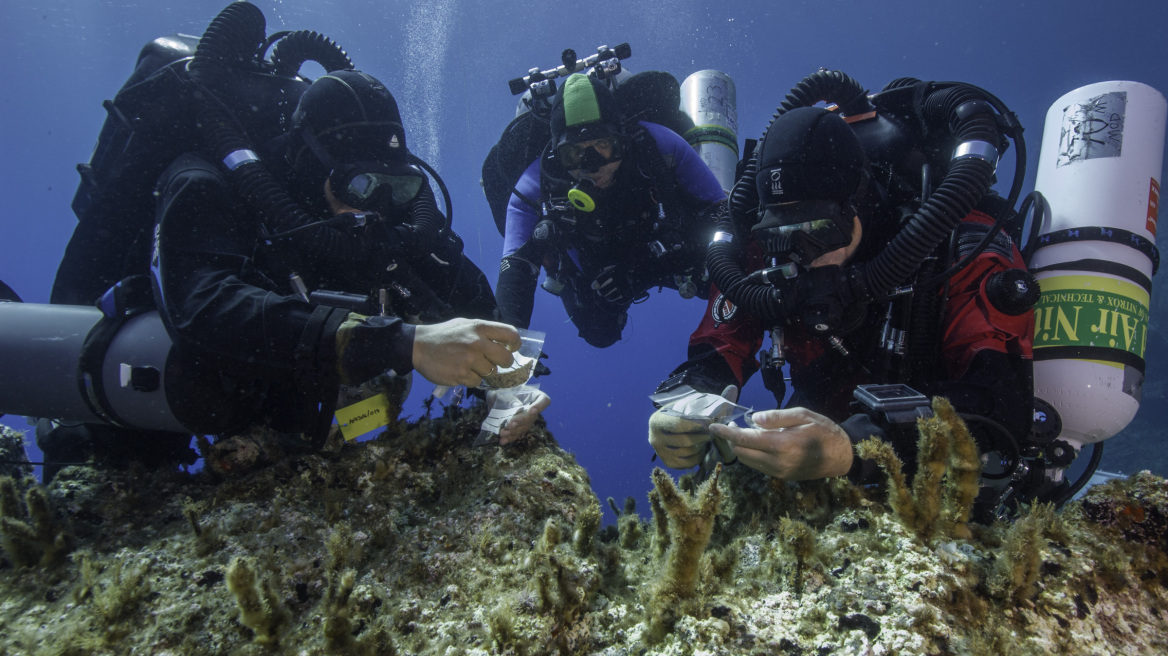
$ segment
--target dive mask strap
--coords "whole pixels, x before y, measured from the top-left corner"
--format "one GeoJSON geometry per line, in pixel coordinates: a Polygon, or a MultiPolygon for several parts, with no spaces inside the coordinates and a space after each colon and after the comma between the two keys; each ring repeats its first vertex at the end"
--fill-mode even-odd
{"type": "Polygon", "coordinates": [[[308,148],[322,165],[331,173],[335,167],[335,161],[322,146],[316,136],[306,125],[299,130],[301,139],[308,148]]]}

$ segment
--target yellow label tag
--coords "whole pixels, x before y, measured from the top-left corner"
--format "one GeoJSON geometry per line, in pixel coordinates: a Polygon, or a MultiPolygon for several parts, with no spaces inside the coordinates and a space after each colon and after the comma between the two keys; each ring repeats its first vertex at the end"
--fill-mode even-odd
{"type": "Polygon", "coordinates": [[[378,394],[367,399],[337,410],[335,414],[344,439],[348,441],[355,440],[358,436],[387,425],[393,418],[389,416],[389,403],[385,394],[378,394]]]}

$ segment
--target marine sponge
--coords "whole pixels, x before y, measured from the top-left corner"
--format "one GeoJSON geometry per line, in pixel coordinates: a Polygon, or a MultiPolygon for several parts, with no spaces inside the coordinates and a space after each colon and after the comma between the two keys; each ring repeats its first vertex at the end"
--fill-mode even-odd
{"type": "Polygon", "coordinates": [[[530,562],[537,593],[543,610],[561,614],[571,614],[571,608],[580,600],[579,592],[571,580],[567,558],[556,553],[556,548],[563,540],[562,530],[555,518],[548,518],[545,523],[543,532],[531,556],[530,562]]]}
{"type": "Polygon", "coordinates": [[[595,547],[595,539],[598,535],[602,517],[598,501],[588,501],[580,511],[576,528],[573,535],[573,542],[577,555],[584,557],[591,555],[595,547]]]}
{"type": "Polygon", "coordinates": [[[718,483],[722,467],[719,463],[714,473],[698,490],[693,500],[683,497],[666,472],[659,468],[655,469],[652,475],[655,488],[660,496],[661,504],[668,517],[671,539],[664,572],[657,592],[658,596],[689,597],[694,592],[700,558],[711,536],[721,499],[721,494],[718,483]]]}
{"type": "Polygon", "coordinates": [[[793,586],[796,596],[802,593],[804,567],[807,560],[814,555],[816,548],[816,539],[814,531],[804,522],[784,516],[780,521],[778,534],[787,544],[795,557],[796,563],[793,586]]]}
{"type": "Polygon", "coordinates": [[[335,649],[344,649],[351,648],[353,642],[352,631],[352,623],[348,606],[356,580],[356,571],[352,569],[346,569],[338,575],[331,576],[324,602],[324,633],[327,643],[335,649]]]}
{"type": "Polygon", "coordinates": [[[702,554],[710,540],[722,498],[718,483],[722,471],[719,463],[709,479],[698,488],[693,498],[688,498],[680,492],[669,475],[660,468],[654,469],[652,476],[655,488],[654,513],[659,525],[662,521],[658,514],[664,514],[668,520],[669,546],[661,578],[654,588],[648,605],[650,637],[659,639],[669,631],[679,618],[679,602],[694,596],[702,554]]]}
{"type": "Polygon", "coordinates": [[[654,552],[657,557],[664,555],[670,546],[669,521],[668,515],[662,503],[661,495],[658,489],[653,489],[648,494],[651,510],[651,514],[655,530],[653,542],[654,552]]]}
{"type": "Polygon", "coordinates": [[[592,561],[587,558],[577,556],[575,552],[579,545],[573,541],[567,541],[565,531],[554,517],[545,520],[543,534],[537,541],[524,566],[535,586],[534,595],[539,601],[539,609],[554,619],[555,630],[560,650],[567,650],[564,642],[566,635],[560,629],[576,624],[589,605],[591,596],[596,592],[601,583],[600,573],[592,561]]]}
{"type": "Polygon", "coordinates": [[[622,548],[628,550],[635,549],[643,533],[642,523],[636,512],[636,502],[634,497],[628,496],[625,501],[624,514],[618,513],[618,525],[619,543],[622,548]]]}
{"type": "Polygon", "coordinates": [[[991,594],[1015,603],[1026,603],[1034,595],[1042,564],[1041,549],[1045,544],[1043,538],[1044,528],[1053,522],[1054,510],[1051,504],[1041,504],[1033,507],[1009,526],[1004,539],[1000,556],[995,562],[987,581],[987,587],[991,594]]]}
{"type": "Polygon", "coordinates": [[[59,563],[73,548],[73,537],[67,526],[56,518],[43,487],[36,484],[27,490],[23,505],[19,500],[15,481],[10,477],[0,477],[0,544],[11,561],[17,566],[26,567],[37,565],[45,567],[59,563]]]}
{"type": "Polygon", "coordinates": [[[941,422],[948,430],[950,434],[949,475],[943,519],[944,523],[943,530],[954,537],[969,539],[971,535],[968,525],[975,499],[978,496],[981,472],[981,464],[977,443],[951,404],[946,399],[940,399],[933,402],[934,411],[941,422]]]}
{"type": "Polygon", "coordinates": [[[207,556],[221,548],[224,543],[217,526],[213,524],[204,525],[200,519],[205,512],[206,504],[194,501],[189,497],[185,497],[181,504],[182,511],[195,535],[195,551],[198,556],[207,556]]]}
{"type": "Polygon", "coordinates": [[[139,604],[151,594],[152,588],[147,576],[148,566],[143,562],[128,564],[127,560],[119,558],[113,562],[107,582],[103,585],[99,581],[103,568],[96,564],[91,553],[81,552],[78,559],[80,563],[80,582],[74,592],[74,598],[79,602],[90,602],[93,609],[101,621],[107,642],[115,642],[123,638],[134,630],[127,621],[139,604]]]}
{"type": "Polygon", "coordinates": [[[257,578],[253,565],[248,558],[236,556],[228,567],[226,580],[228,588],[235,596],[240,612],[240,622],[255,632],[255,642],[265,645],[274,645],[278,643],[280,630],[288,617],[280,606],[278,597],[269,580],[261,586],[257,585],[257,578]]]}
{"type": "Polygon", "coordinates": [[[858,457],[874,460],[887,474],[890,486],[889,502],[904,524],[913,530],[922,541],[928,542],[939,533],[963,539],[970,538],[968,522],[978,490],[980,467],[976,443],[947,398],[935,397],[933,401],[934,417],[918,420],[918,467],[910,491],[902,470],[902,463],[889,443],[871,437],[857,445],[858,457]]]}

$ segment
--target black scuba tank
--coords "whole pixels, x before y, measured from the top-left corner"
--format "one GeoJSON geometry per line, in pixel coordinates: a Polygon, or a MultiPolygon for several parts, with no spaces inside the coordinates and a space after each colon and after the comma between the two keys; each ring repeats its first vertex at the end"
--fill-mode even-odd
{"type": "MultiPolygon", "coordinates": [[[[162,171],[181,153],[204,147],[194,112],[196,87],[190,83],[187,68],[200,39],[186,35],[173,35],[153,40],[142,49],[133,73],[113,99],[102,103],[108,113],[89,163],[77,165],[81,180],[71,206],[79,221],[58,270],[50,301],[59,304],[91,304],[116,282],[134,274],[144,273],[148,265],[155,208],[154,187],[162,171]]],[[[257,71],[240,75],[231,92],[245,109],[234,114],[259,143],[276,137],[285,129],[293,109],[308,83],[302,78],[277,75],[271,72],[257,71]]]]}
{"type": "Polygon", "coordinates": [[[263,13],[255,6],[243,1],[229,4],[211,24],[202,38],[179,34],[156,38],[142,48],[133,72],[114,98],[103,103],[107,115],[90,161],[77,167],[82,179],[71,206],[79,221],[57,272],[50,299],[55,304],[91,304],[119,280],[148,271],[155,210],[154,185],[167,166],[184,151],[213,151],[215,143],[201,126],[200,107],[210,94],[230,112],[231,125],[257,144],[267,143],[288,130],[292,113],[310,81],[299,75],[300,65],[309,60],[321,62],[327,70],[353,66],[345,53],[334,42],[312,31],[281,32],[265,38],[263,13]],[[214,76],[214,89],[208,88],[192,66],[199,58],[226,74],[214,76]]]}

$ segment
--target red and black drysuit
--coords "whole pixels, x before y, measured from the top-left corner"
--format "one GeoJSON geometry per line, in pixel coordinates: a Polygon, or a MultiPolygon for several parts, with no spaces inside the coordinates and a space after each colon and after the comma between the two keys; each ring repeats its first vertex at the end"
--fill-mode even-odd
{"type": "MultiPolygon", "coordinates": [[[[809,408],[840,424],[855,444],[872,435],[891,441],[910,473],[916,461],[916,430],[892,430],[867,414],[857,413],[852,394],[858,384],[905,382],[927,395],[947,396],[981,443],[1002,439],[997,425],[1008,431],[1017,443],[1029,434],[1033,410],[1032,360],[1033,310],[1012,317],[998,310],[987,299],[986,282],[993,274],[1009,269],[1026,269],[1020,254],[1010,238],[1000,231],[987,248],[949,280],[940,336],[939,367],[928,380],[889,380],[881,370],[881,335],[888,303],[870,303],[860,326],[842,337],[850,355],[845,356],[797,322],[785,327],[785,344],[794,392],[787,406],[809,408]]],[[[684,374],[687,383],[703,392],[718,393],[728,385],[742,386],[761,366],[755,358],[768,328],[759,318],[731,304],[715,288],[703,320],[689,340],[688,360],[674,371],[669,381],[677,381],[684,374]]],[[[974,210],[960,224],[958,256],[969,253],[994,222],[987,214],[974,210]]],[[[877,481],[875,463],[856,458],[849,476],[857,484],[877,481]]],[[[748,270],[762,268],[762,254],[753,243],[747,248],[748,270]]],[[[875,254],[862,248],[852,263],[859,264],[875,254]]],[[[943,294],[944,286],[930,293],[943,294]]]]}

